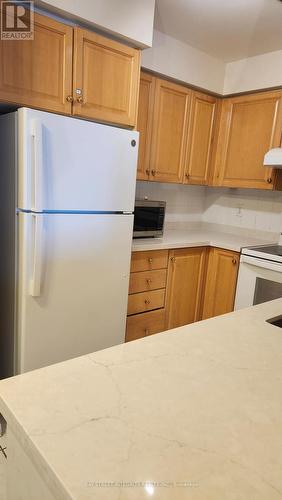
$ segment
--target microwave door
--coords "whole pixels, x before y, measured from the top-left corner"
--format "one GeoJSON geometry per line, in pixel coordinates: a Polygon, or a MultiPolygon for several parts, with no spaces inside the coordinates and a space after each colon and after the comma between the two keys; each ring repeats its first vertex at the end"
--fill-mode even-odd
{"type": "Polygon", "coordinates": [[[154,237],[163,235],[164,218],[165,208],[162,206],[135,206],[134,219],[134,228],[133,237],[154,237]]]}

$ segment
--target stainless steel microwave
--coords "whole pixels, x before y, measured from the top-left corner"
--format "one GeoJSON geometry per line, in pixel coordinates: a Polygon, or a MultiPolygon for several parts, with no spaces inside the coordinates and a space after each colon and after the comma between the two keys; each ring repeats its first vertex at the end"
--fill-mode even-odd
{"type": "Polygon", "coordinates": [[[133,238],[146,237],[161,237],[163,234],[164,223],[166,202],[162,201],[140,200],[135,200],[134,219],[133,238]]]}

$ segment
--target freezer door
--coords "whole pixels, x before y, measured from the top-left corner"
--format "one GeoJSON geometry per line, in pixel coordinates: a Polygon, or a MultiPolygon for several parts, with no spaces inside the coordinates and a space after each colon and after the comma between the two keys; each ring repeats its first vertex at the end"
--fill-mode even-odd
{"type": "Polygon", "coordinates": [[[53,214],[34,214],[20,213],[18,216],[19,242],[18,272],[16,373],[21,373],[115,345],[124,342],[130,262],[133,219],[133,215],[53,214]]]}
{"type": "Polygon", "coordinates": [[[91,211],[132,212],[134,208],[138,146],[138,132],[118,128],[74,118],[23,108],[18,111],[18,208],[40,212],[44,210],[69,211],[91,211]]]}

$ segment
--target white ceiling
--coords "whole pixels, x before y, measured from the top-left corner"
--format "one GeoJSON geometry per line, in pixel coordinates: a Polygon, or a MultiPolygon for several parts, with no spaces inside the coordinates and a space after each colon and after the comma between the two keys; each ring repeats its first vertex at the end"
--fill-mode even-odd
{"type": "Polygon", "coordinates": [[[282,3],[278,0],[156,0],[155,25],[156,29],[220,59],[226,62],[240,59],[251,56],[282,49],[282,3]]]}

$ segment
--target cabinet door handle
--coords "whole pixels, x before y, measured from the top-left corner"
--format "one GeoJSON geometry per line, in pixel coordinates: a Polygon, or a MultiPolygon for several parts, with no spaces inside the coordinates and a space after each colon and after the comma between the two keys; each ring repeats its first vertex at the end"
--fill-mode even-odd
{"type": "Polygon", "coordinates": [[[156,174],[156,170],[155,169],[151,170],[152,177],[153,176],[157,175],[156,174]]]}
{"type": "Polygon", "coordinates": [[[187,178],[188,180],[190,176],[189,173],[185,173],[186,180],[187,178]]]}
{"type": "Polygon", "coordinates": [[[81,96],[77,97],[77,101],[79,104],[83,104],[84,102],[83,98],[84,97],[81,96]]]}
{"type": "Polygon", "coordinates": [[[237,261],[234,257],[232,260],[233,265],[237,264],[237,261]]]}
{"type": "Polygon", "coordinates": [[[272,178],[267,178],[267,183],[271,184],[272,182],[272,178]]]}
{"type": "Polygon", "coordinates": [[[146,171],[145,171],[148,176],[150,173],[150,169],[146,169],[146,171]]]}
{"type": "Polygon", "coordinates": [[[145,299],[145,304],[148,305],[150,304],[150,300],[149,299],[145,299]]]}
{"type": "Polygon", "coordinates": [[[176,262],[176,258],[175,257],[171,257],[170,259],[172,263],[175,263],[176,262]]]}
{"type": "Polygon", "coordinates": [[[69,95],[66,97],[66,101],[72,103],[74,99],[73,98],[71,95],[69,95]]]}

